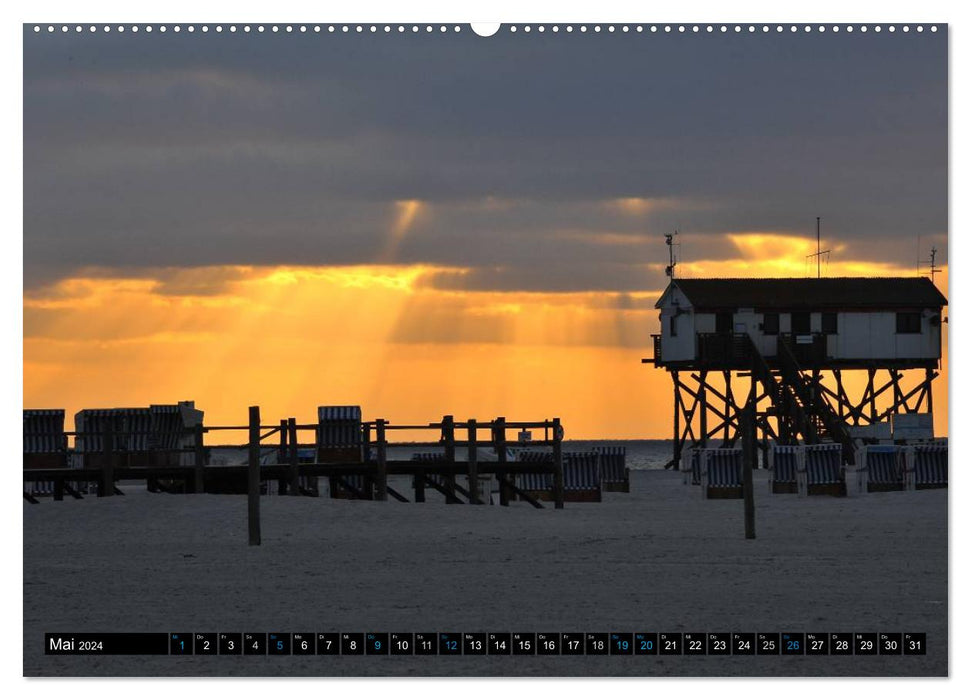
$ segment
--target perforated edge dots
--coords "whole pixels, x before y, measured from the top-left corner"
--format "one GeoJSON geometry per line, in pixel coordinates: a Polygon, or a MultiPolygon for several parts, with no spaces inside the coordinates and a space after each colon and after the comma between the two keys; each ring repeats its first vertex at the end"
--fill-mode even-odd
{"type": "MultiPolygon", "coordinates": [[[[795,33],[807,34],[869,32],[910,33],[939,32],[939,25],[905,24],[844,25],[774,24],[665,24],[661,25],[627,24],[574,24],[530,25],[509,24],[501,26],[500,32],[523,35],[542,34],[658,34],[744,34],[795,33]]],[[[32,26],[33,32],[39,34],[143,33],[174,33],[207,34],[211,33],[288,34],[451,34],[467,31],[462,25],[440,24],[333,24],[293,25],[234,24],[112,25],[97,25],[37,24],[32,26]]]]}

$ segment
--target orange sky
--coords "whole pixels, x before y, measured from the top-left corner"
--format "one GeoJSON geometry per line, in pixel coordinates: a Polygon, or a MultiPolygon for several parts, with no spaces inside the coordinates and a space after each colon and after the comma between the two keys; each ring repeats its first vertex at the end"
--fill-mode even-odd
{"type": "MultiPolygon", "coordinates": [[[[560,416],[568,439],[670,437],[672,409],[669,375],[639,361],[650,354],[650,336],[659,326],[653,304],[661,291],[548,293],[446,291],[435,286],[437,274],[463,275],[463,269],[388,264],[368,267],[218,267],[145,270],[138,278],[107,270],[91,271],[27,293],[24,302],[24,407],[64,407],[70,416],[83,407],[134,406],[194,399],[205,412],[207,424],[244,423],[247,405],[260,404],[265,423],[291,416],[312,422],[317,404],[361,404],[367,418],[383,417],[394,422],[430,422],[449,412],[459,418],[534,420],[560,416]]],[[[806,252],[815,248],[815,239],[745,232],[727,235],[738,251],[737,258],[715,261],[697,260],[678,269],[683,276],[804,276],[806,252]]],[[[827,275],[913,275],[914,270],[858,260],[829,264],[827,275]]],[[[422,213],[420,205],[404,203],[387,254],[393,260],[395,244],[422,213]]],[[[935,383],[936,431],[947,434],[947,372],[935,383]]],[[[937,282],[946,295],[946,269],[937,282]]]]}

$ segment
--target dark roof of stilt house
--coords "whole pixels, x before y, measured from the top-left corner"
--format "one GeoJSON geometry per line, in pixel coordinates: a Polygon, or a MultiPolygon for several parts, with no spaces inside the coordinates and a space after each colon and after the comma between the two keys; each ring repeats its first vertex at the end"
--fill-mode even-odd
{"type": "MultiPolygon", "coordinates": [[[[700,279],[674,278],[671,283],[679,288],[696,309],[724,309],[751,308],[789,310],[796,309],[814,310],[827,309],[862,309],[936,308],[947,305],[947,300],[930,279],[923,277],[884,277],[856,278],[844,277],[840,278],[718,278],[700,279]]],[[[655,306],[660,306],[664,294],[655,306]]]]}

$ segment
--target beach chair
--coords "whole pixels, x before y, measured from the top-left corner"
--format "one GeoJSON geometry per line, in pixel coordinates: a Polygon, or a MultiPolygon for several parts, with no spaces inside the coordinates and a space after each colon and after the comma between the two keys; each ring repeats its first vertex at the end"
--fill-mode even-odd
{"type": "Polygon", "coordinates": [[[801,446],[799,454],[800,458],[797,467],[797,480],[798,494],[802,496],[821,495],[846,496],[846,487],[843,473],[842,458],[842,445],[838,443],[823,443],[801,446]]]}
{"type": "MultiPolygon", "coordinates": [[[[23,470],[38,469],[67,468],[67,438],[64,431],[65,410],[61,409],[24,409],[23,414],[23,470]]],[[[54,481],[28,481],[24,480],[24,497],[54,496],[54,481]]]]}
{"type": "Polygon", "coordinates": [[[741,448],[712,448],[698,451],[700,458],[700,468],[702,497],[708,499],[743,498],[743,493],[742,473],[743,455],[741,448]]]}
{"type": "Polygon", "coordinates": [[[579,502],[602,502],[602,487],[601,454],[589,452],[563,453],[564,501],[579,502]]]}
{"type": "MultiPolygon", "coordinates": [[[[864,445],[857,452],[856,476],[854,486],[860,493],[899,491],[904,489],[905,463],[905,450],[895,445],[864,445]]],[[[850,483],[850,470],[847,470],[847,482],[850,483]]]]}
{"type": "MultiPolygon", "coordinates": [[[[597,452],[563,453],[564,501],[575,502],[600,502],[602,498],[600,456],[597,452]]],[[[551,452],[543,452],[523,451],[518,454],[517,462],[541,463],[550,467],[550,473],[530,474],[519,474],[517,479],[519,488],[538,500],[550,501],[554,500],[553,456],[551,452]]]]}
{"type": "Polygon", "coordinates": [[[600,457],[600,462],[603,491],[630,493],[630,481],[629,470],[626,466],[626,446],[601,446],[593,449],[600,457]]]}
{"type": "MultiPolygon", "coordinates": [[[[552,500],[553,486],[553,473],[536,473],[518,474],[515,478],[516,486],[535,500],[552,500]]],[[[549,467],[552,471],[553,457],[552,452],[547,452],[531,450],[519,450],[515,455],[515,461],[519,463],[532,464],[540,464],[549,467]]],[[[511,497],[516,500],[516,494],[511,497]]]]}
{"type": "Polygon", "coordinates": [[[945,441],[941,443],[931,443],[908,446],[905,452],[905,489],[910,490],[918,490],[938,488],[948,488],[948,445],[945,441]]]}
{"type": "MultiPolygon", "coordinates": [[[[319,406],[316,433],[316,442],[317,462],[322,463],[364,463],[364,455],[361,406],[319,406]]],[[[329,478],[330,498],[374,500],[374,484],[372,478],[362,475],[346,475],[329,478]]]]}
{"type": "Polygon", "coordinates": [[[772,494],[798,493],[796,474],[797,470],[798,455],[800,448],[796,445],[781,445],[773,444],[768,454],[770,475],[769,476],[769,489],[772,494]]]}

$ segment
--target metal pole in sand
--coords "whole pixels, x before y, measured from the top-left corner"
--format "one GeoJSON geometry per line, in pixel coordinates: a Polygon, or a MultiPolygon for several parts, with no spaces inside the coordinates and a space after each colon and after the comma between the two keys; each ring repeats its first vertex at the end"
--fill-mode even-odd
{"type": "Polygon", "coordinates": [[[250,406],[249,411],[249,450],[248,473],[248,518],[249,546],[259,546],[261,542],[260,509],[260,466],[259,462],[260,428],[260,411],[259,406],[250,406]]]}
{"type": "Polygon", "coordinates": [[[757,456],[755,438],[754,402],[750,400],[746,403],[742,413],[743,480],[744,515],[745,539],[756,539],[755,524],[755,515],[753,477],[753,469],[757,456]]]}

